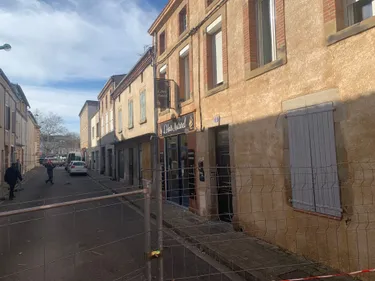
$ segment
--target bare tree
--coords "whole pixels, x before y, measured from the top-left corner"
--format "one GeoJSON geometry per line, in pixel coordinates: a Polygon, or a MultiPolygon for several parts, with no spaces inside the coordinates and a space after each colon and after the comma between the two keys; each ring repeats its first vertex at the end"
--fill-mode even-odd
{"type": "Polygon", "coordinates": [[[49,155],[53,151],[57,150],[60,145],[59,141],[55,141],[56,136],[60,135],[64,135],[68,132],[65,126],[64,127],[64,122],[62,117],[52,112],[49,112],[46,114],[41,113],[40,110],[36,110],[34,114],[41,128],[41,141],[45,154],[49,155]]]}

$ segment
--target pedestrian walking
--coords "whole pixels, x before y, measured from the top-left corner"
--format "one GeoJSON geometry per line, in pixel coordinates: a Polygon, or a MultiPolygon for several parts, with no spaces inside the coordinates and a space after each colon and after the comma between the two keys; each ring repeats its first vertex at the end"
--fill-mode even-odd
{"type": "Polygon", "coordinates": [[[53,182],[53,170],[55,167],[55,166],[51,161],[50,159],[45,166],[47,170],[48,179],[45,181],[46,183],[51,182],[51,184],[55,184],[53,182]]]}
{"type": "Polygon", "coordinates": [[[9,198],[9,200],[13,200],[15,198],[14,193],[14,191],[18,178],[21,182],[23,180],[21,175],[18,169],[17,170],[17,165],[16,163],[12,163],[11,167],[8,168],[4,176],[4,181],[8,183],[10,187],[9,198]]]}

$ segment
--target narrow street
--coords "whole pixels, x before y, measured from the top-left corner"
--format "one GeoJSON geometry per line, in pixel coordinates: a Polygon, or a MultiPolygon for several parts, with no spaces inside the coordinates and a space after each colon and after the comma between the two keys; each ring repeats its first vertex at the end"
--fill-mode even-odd
{"type": "MultiPolygon", "coordinates": [[[[8,280],[96,280],[144,280],[144,224],[143,215],[129,205],[117,199],[109,199],[101,201],[13,216],[0,219],[0,280],[8,280]]],[[[46,174],[44,168],[38,168],[36,173],[23,185],[24,190],[16,193],[16,200],[0,202],[0,212],[86,198],[109,194],[110,193],[88,176],[71,176],[62,168],[55,168],[55,185],[45,184],[46,174]]],[[[165,280],[231,280],[226,276],[221,274],[212,266],[212,262],[205,261],[183,246],[175,238],[165,235],[166,245],[164,260],[165,280]]],[[[152,245],[156,245],[156,227],[152,223],[152,245]]],[[[153,260],[153,276],[157,276],[157,263],[153,260]]]]}

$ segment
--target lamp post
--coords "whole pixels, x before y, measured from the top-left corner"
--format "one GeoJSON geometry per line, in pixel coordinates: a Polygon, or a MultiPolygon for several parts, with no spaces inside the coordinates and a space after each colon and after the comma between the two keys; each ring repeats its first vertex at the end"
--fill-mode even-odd
{"type": "Polygon", "coordinates": [[[1,46],[0,45],[0,50],[10,51],[11,49],[11,45],[6,43],[4,44],[1,46]]]}

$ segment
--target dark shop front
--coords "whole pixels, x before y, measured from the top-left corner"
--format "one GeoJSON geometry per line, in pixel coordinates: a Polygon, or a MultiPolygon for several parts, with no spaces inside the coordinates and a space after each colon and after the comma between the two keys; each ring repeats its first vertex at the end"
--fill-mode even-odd
{"type": "Polygon", "coordinates": [[[160,124],[159,130],[161,138],[160,145],[161,154],[160,154],[163,172],[162,176],[164,193],[167,200],[187,208],[191,207],[192,203],[195,198],[195,156],[196,138],[194,112],[160,124]]]}

